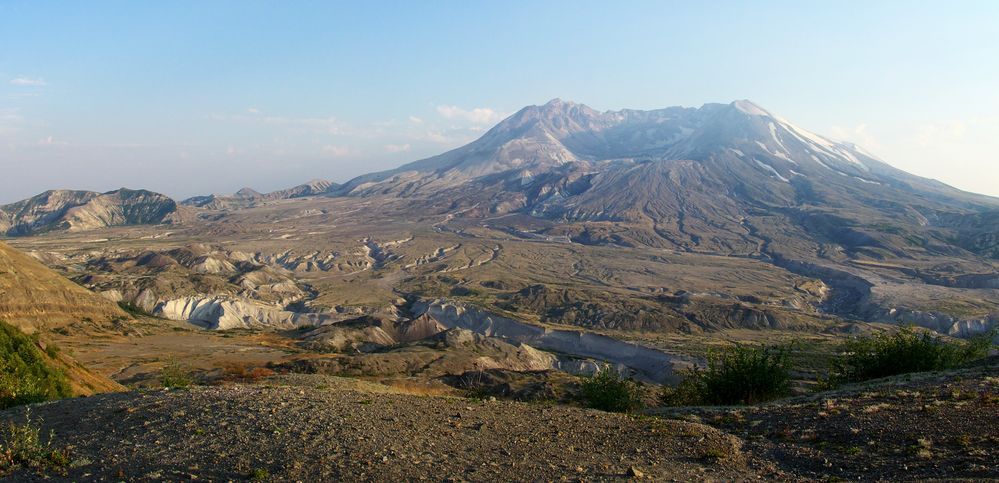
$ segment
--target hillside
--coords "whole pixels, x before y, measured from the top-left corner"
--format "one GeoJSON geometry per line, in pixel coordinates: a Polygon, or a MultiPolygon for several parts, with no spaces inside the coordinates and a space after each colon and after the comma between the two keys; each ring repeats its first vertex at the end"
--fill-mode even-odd
{"type": "Polygon", "coordinates": [[[82,321],[103,322],[128,316],[116,304],[62,277],[33,258],[12,248],[0,241],[0,320],[4,320],[29,333],[52,330],[82,321]]]}
{"type": "Polygon", "coordinates": [[[80,231],[113,226],[168,223],[177,212],[177,204],[171,199],[163,195],[144,190],[123,189],[102,193],[86,191],[52,190],[18,202],[0,206],[0,234],[8,236],[20,236],[37,234],[52,231],[80,231]]]}
{"type": "Polygon", "coordinates": [[[336,189],[340,186],[330,181],[322,179],[315,179],[303,184],[289,188],[266,193],[261,193],[251,188],[243,188],[231,195],[209,195],[195,196],[181,201],[182,205],[214,210],[226,210],[247,208],[269,201],[291,199],[324,194],[336,189]]]}
{"type": "Polygon", "coordinates": [[[55,331],[72,331],[71,326],[106,323],[128,317],[117,305],[62,277],[32,258],[0,242],[0,320],[10,324],[12,330],[39,335],[38,349],[46,351],[42,357],[46,366],[62,371],[67,377],[73,395],[88,395],[101,392],[121,390],[122,386],[82,366],[69,355],[59,350],[53,343],[50,336],[55,331]]]}

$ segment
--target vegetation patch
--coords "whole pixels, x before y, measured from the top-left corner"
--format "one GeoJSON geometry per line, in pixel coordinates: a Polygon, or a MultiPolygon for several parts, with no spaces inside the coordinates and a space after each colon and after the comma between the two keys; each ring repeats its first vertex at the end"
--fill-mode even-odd
{"type": "Polygon", "coordinates": [[[119,307],[127,313],[134,318],[141,318],[145,317],[147,318],[154,317],[153,315],[137,305],[129,302],[119,301],[117,303],[119,307]]]}
{"type": "Polygon", "coordinates": [[[583,402],[587,407],[612,412],[630,412],[638,409],[642,406],[640,389],[634,381],[623,377],[611,368],[605,368],[590,377],[583,379],[580,395],[583,402]]]}
{"type": "Polygon", "coordinates": [[[250,472],[249,480],[254,481],[266,481],[270,479],[270,473],[265,469],[261,468],[257,468],[250,472]]]}
{"type": "Polygon", "coordinates": [[[950,341],[925,331],[917,332],[911,327],[905,327],[892,334],[883,333],[851,340],[845,343],[842,349],[843,355],[833,361],[833,370],[826,385],[833,386],[843,383],[856,382],[909,373],[951,369],[986,356],[992,344],[991,340],[995,336],[994,332],[976,337],[966,342],[950,341]]]}
{"type": "MultiPolygon", "coordinates": [[[[0,320],[0,409],[49,400],[70,397],[73,393],[64,372],[49,364],[36,339],[21,332],[15,327],[0,320]]],[[[54,346],[50,346],[53,357],[57,352],[54,346]]]]}
{"type": "Polygon", "coordinates": [[[50,433],[46,441],[42,439],[40,427],[32,422],[29,414],[27,420],[24,424],[16,424],[10,421],[0,434],[0,477],[6,476],[18,468],[26,468],[41,473],[49,471],[64,475],[69,464],[68,454],[66,450],[53,447],[54,434],[50,433]]]}
{"type": "Polygon", "coordinates": [[[787,396],[791,388],[789,350],[785,347],[771,347],[738,345],[723,351],[710,353],[708,357],[708,365],[706,369],[692,369],[679,385],[665,387],[661,396],[662,403],[668,406],[756,404],[787,396]]]}
{"type": "Polygon", "coordinates": [[[194,382],[189,370],[175,361],[171,361],[161,370],[160,381],[164,388],[169,388],[180,389],[190,387],[194,382]]]}

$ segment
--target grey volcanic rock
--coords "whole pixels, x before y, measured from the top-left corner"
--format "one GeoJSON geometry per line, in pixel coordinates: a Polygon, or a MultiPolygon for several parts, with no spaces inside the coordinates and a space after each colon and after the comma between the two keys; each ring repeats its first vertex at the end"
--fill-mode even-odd
{"type": "Polygon", "coordinates": [[[177,211],[177,204],[170,198],[160,194],[144,190],[123,189],[102,193],[86,191],[56,190],[47,191],[31,198],[7,205],[0,206],[0,233],[10,236],[30,235],[55,230],[79,231],[111,226],[170,223],[177,211]]]}
{"type": "Polygon", "coordinates": [[[636,344],[589,332],[550,329],[521,322],[466,305],[445,300],[421,301],[414,305],[413,312],[431,317],[445,327],[463,329],[486,336],[497,337],[519,344],[526,344],[539,349],[578,357],[598,359],[628,369],[638,378],[661,383],[678,381],[679,369],[690,367],[692,361],[688,358],[672,355],[636,344]]]}
{"type": "Polygon", "coordinates": [[[224,330],[240,328],[292,328],[300,326],[314,326],[336,322],[342,320],[344,316],[334,313],[293,312],[248,299],[236,297],[206,296],[204,297],[186,297],[164,301],[156,306],[152,313],[158,316],[174,320],[184,320],[212,330],[224,330]]]}

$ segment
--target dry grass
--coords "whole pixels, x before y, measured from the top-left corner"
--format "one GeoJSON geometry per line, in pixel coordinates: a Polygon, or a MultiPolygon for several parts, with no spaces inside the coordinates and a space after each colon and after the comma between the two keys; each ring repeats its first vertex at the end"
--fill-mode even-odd
{"type": "Polygon", "coordinates": [[[451,387],[432,381],[428,381],[409,379],[391,379],[379,381],[380,383],[390,388],[394,393],[419,396],[452,396],[456,395],[456,391],[451,387]]]}

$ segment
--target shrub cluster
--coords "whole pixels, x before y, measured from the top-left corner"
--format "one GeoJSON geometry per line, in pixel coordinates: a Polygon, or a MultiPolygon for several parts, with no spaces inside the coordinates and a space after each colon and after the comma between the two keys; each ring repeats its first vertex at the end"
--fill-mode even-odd
{"type": "Polygon", "coordinates": [[[181,389],[190,387],[194,381],[188,369],[182,366],[177,361],[171,361],[161,370],[160,377],[160,382],[164,388],[181,389]]]}
{"type": "MultiPolygon", "coordinates": [[[[15,327],[0,320],[0,409],[37,402],[68,397],[72,395],[71,388],[64,373],[47,362],[44,354],[39,348],[37,340],[22,333],[15,327]]],[[[54,356],[56,352],[53,348],[50,353],[54,356]]]]}
{"type": "MultiPolygon", "coordinates": [[[[832,369],[828,378],[820,384],[820,389],[829,389],[844,383],[856,382],[907,373],[950,369],[987,356],[996,331],[965,341],[955,341],[934,335],[927,331],[917,332],[913,327],[904,327],[893,333],[884,333],[853,339],[845,343],[832,362],[832,369]]],[[[662,404],[672,406],[755,404],[787,396],[791,389],[789,347],[738,346],[709,354],[707,369],[692,369],[679,385],[664,387],[661,397],[662,404]]]]}
{"type": "Polygon", "coordinates": [[[883,333],[872,336],[853,339],[844,344],[841,357],[834,360],[834,366],[828,385],[868,380],[907,373],[949,369],[957,367],[971,361],[985,357],[988,353],[995,332],[979,336],[965,342],[949,341],[926,331],[918,332],[911,327],[904,327],[894,333],[883,333]]]}
{"type": "Polygon", "coordinates": [[[50,433],[48,440],[43,442],[40,428],[31,421],[29,412],[28,420],[23,424],[8,423],[0,435],[0,477],[4,477],[17,468],[26,468],[41,472],[48,470],[53,470],[64,475],[70,461],[66,450],[54,448],[52,444],[55,436],[50,433]]]}
{"type": "Polygon", "coordinates": [[[610,368],[605,368],[590,377],[584,379],[581,385],[581,398],[584,404],[590,408],[613,412],[629,412],[641,408],[642,404],[641,397],[641,392],[637,384],[630,379],[624,378],[616,371],[610,368]]]}
{"type": "Polygon", "coordinates": [[[153,315],[137,305],[133,303],[122,301],[117,302],[119,307],[127,313],[133,318],[146,317],[153,317],[153,315]]]}
{"type": "Polygon", "coordinates": [[[786,396],[790,391],[790,361],[788,347],[763,347],[738,345],[729,349],[709,354],[707,369],[691,369],[684,380],[676,386],[664,388],[661,398],[663,404],[669,406],[754,404],[771,400],[786,396]]]}

